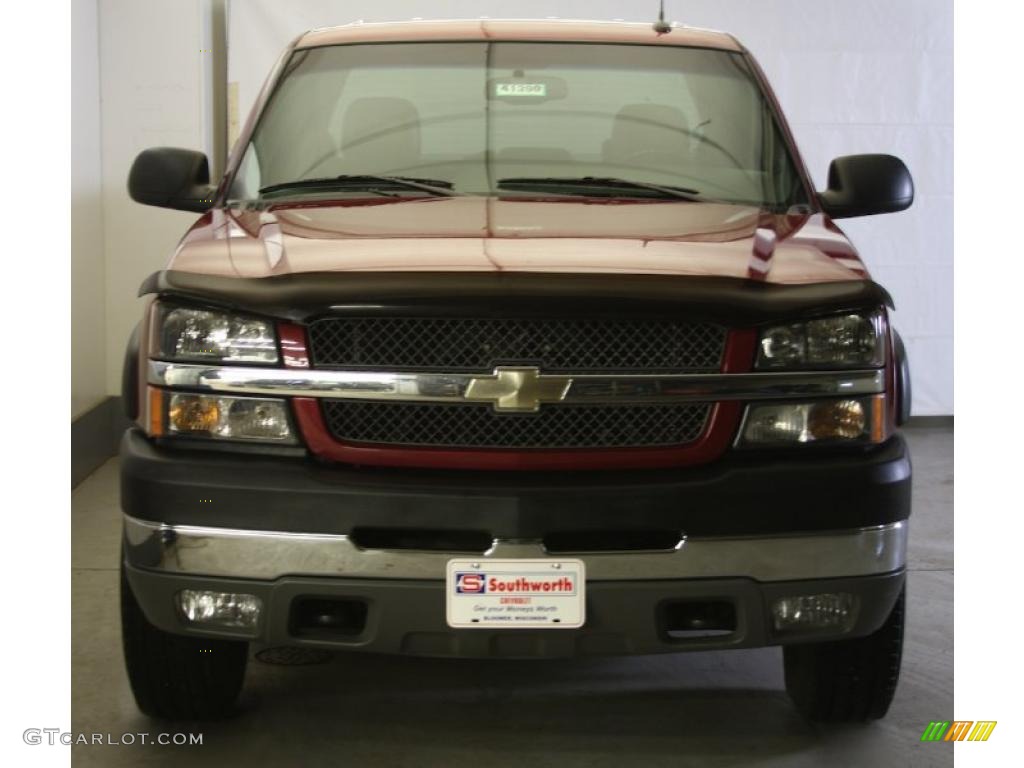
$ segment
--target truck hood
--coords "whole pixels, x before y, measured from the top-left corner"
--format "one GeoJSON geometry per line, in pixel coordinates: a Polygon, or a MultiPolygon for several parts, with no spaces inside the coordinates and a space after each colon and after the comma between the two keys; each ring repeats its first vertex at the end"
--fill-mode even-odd
{"type": "Polygon", "coordinates": [[[182,240],[167,269],[228,277],[263,277],[314,272],[514,272],[654,274],[735,277],[785,285],[867,279],[867,271],[846,236],[823,214],[770,215],[748,206],[672,201],[461,197],[408,199],[380,198],[280,205],[263,210],[215,209],[204,215],[182,240]]]}

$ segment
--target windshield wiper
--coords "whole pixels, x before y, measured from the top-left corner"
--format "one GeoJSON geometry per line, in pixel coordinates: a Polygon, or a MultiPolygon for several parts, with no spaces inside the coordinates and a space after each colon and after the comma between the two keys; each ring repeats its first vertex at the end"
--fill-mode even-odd
{"type": "Polygon", "coordinates": [[[683,187],[662,185],[620,178],[586,176],[582,177],[521,177],[500,179],[496,185],[500,188],[521,191],[552,187],[565,189],[570,188],[604,189],[609,191],[625,189],[642,190],[655,193],[657,197],[682,199],[698,202],[723,202],[702,196],[698,190],[683,187]]]}
{"type": "Polygon", "coordinates": [[[461,194],[453,190],[453,184],[447,181],[414,177],[360,174],[298,180],[273,184],[260,189],[260,195],[272,194],[291,190],[316,189],[352,189],[375,192],[379,192],[378,187],[421,190],[435,196],[456,196],[461,194]]]}

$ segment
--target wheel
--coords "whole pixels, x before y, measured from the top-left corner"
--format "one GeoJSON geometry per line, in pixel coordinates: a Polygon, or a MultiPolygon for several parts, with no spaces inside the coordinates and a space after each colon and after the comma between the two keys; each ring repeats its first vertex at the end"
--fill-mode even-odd
{"type": "Polygon", "coordinates": [[[895,693],[899,675],[903,645],[905,589],[901,592],[892,611],[881,628],[869,636],[855,639],[788,646],[784,648],[784,665],[786,690],[799,712],[809,720],[823,722],[857,722],[881,718],[886,714],[895,693]]]}
{"type": "Polygon", "coordinates": [[[248,642],[180,636],[164,632],[148,622],[131,591],[122,561],[120,586],[123,647],[126,666],[131,688],[140,710],[151,717],[172,720],[204,720],[220,718],[231,714],[242,686],[248,655],[248,642]]]}

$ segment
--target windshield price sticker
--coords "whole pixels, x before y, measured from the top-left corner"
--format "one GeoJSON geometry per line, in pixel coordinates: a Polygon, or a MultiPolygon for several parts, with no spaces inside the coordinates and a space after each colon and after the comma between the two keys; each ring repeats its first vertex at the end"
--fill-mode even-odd
{"type": "Polygon", "coordinates": [[[495,86],[495,97],[540,97],[542,98],[547,96],[547,85],[544,83],[497,83],[495,86]]]}
{"type": "Polygon", "coordinates": [[[583,625],[585,618],[585,580],[584,563],[579,560],[452,560],[448,562],[446,585],[446,618],[449,626],[460,628],[514,629],[519,628],[577,628],[583,625]]]}

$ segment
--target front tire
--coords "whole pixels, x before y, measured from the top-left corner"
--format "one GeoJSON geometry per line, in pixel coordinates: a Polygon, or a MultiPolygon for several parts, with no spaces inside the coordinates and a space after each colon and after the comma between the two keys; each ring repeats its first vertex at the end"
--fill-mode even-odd
{"type": "Polygon", "coordinates": [[[901,663],[905,618],[905,587],[882,627],[867,637],[838,641],[792,645],[784,648],[784,661],[786,690],[799,712],[809,720],[821,722],[859,722],[882,718],[888,710],[896,690],[901,663]]]}
{"type": "Polygon", "coordinates": [[[121,569],[121,613],[124,656],[130,685],[140,710],[151,717],[170,720],[205,720],[222,718],[232,713],[243,682],[248,656],[248,642],[178,636],[162,631],[148,622],[130,588],[122,560],[121,569]]]}

